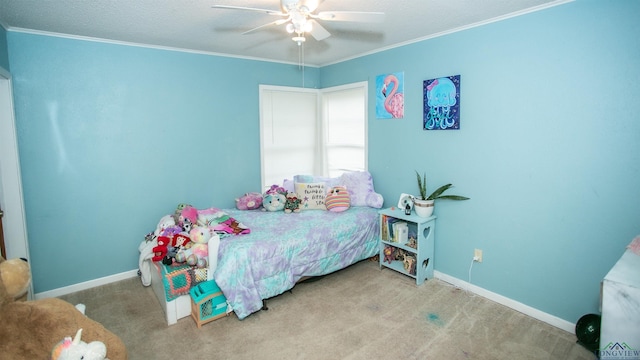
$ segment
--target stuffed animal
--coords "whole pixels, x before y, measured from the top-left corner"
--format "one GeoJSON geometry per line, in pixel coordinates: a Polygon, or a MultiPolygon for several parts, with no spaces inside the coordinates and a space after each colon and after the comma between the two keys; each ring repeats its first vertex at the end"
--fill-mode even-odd
{"type": "Polygon", "coordinates": [[[59,341],[70,334],[76,333],[78,329],[83,329],[83,336],[88,342],[101,341],[106,347],[106,355],[112,360],[124,360],[128,358],[125,346],[119,337],[105,328],[99,323],[86,316],[73,305],[58,298],[48,298],[30,301],[18,301],[14,299],[24,297],[29,286],[31,278],[28,265],[25,261],[18,259],[5,260],[0,257],[0,325],[0,359],[9,358],[13,360],[32,359],[47,359],[52,355],[51,351],[59,341]]]}
{"type": "Polygon", "coordinates": [[[178,250],[175,256],[176,261],[182,263],[186,262],[189,266],[196,266],[199,268],[205,268],[208,264],[208,242],[214,235],[217,236],[213,230],[213,229],[206,227],[195,227],[190,231],[189,236],[191,241],[191,245],[189,248],[185,248],[178,250]]]}
{"type": "Polygon", "coordinates": [[[167,227],[161,234],[161,236],[166,236],[171,237],[184,231],[182,227],[178,225],[174,225],[174,226],[167,227]]]}
{"type": "Polygon", "coordinates": [[[325,205],[328,211],[337,212],[341,212],[349,209],[350,205],[350,195],[345,186],[335,186],[330,189],[325,198],[325,205]]]}
{"type": "Polygon", "coordinates": [[[178,225],[182,227],[183,230],[187,233],[189,233],[191,229],[196,223],[198,219],[198,212],[196,208],[192,206],[188,205],[182,209],[179,217],[178,218],[178,225]]]}
{"type": "Polygon", "coordinates": [[[383,262],[388,262],[390,265],[394,259],[394,248],[390,246],[386,245],[385,244],[384,253],[384,257],[383,262]]]}
{"type": "Polygon", "coordinates": [[[152,248],[153,254],[152,261],[155,261],[154,262],[163,260],[167,254],[168,249],[166,248],[170,245],[171,241],[171,238],[167,236],[158,236],[157,241],[157,246],[156,246],[152,248]]]}
{"type": "Polygon", "coordinates": [[[271,185],[269,189],[265,191],[265,194],[281,194],[286,195],[287,191],[282,187],[276,184],[272,185],[271,185]]]}
{"type": "Polygon", "coordinates": [[[180,203],[176,208],[175,212],[174,213],[174,218],[177,219],[179,218],[181,214],[183,209],[188,206],[192,206],[190,204],[184,203],[180,203]]]}
{"type": "Polygon", "coordinates": [[[284,209],[286,201],[286,196],[281,193],[276,193],[274,194],[265,194],[263,198],[263,206],[264,210],[269,211],[281,211],[284,209]]]}
{"type": "Polygon", "coordinates": [[[66,337],[53,348],[50,360],[107,360],[106,355],[107,350],[105,344],[99,341],[94,341],[87,343],[81,340],[82,329],[79,329],[73,339],[70,336],[66,337]]]}
{"type": "Polygon", "coordinates": [[[260,208],[262,206],[263,198],[262,194],[255,192],[246,193],[239,198],[235,199],[237,209],[242,210],[252,210],[260,208]]]}
{"type": "Polygon", "coordinates": [[[169,246],[179,249],[185,248],[191,246],[189,245],[191,241],[190,237],[184,234],[177,234],[171,238],[171,245],[169,246]]]}
{"type": "Polygon", "coordinates": [[[208,271],[215,272],[217,267],[218,253],[220,241],[220,237],[216,232],[215,227],[196,227],[189,233],[193,244],[189,250],[200,259],[204,259],[204,263],[199,262],[195,265],[199,267],[208,267],[208,271]]]}
{"type": "Polygon", "coordinates": [[[194,266],[197,264],[197,257],[191,253],[190,249],[184,249],[177,251],[175,255],[175,261],[178,263],[187,263],[187,265],[194,266]]]}
{"type": "Polygon", "coordinates": [[[208,242],[215,234],[212,228],[206,227],[194,227],[189,234],[192,242],[191,250],[198,258],[206,260],[208,256],[208,242]]]}
{"type": "MultiPolygon", "coordinates": [[[[0,256],[0,286],[4,286],[6,292],[10,297],[9,301],[20,300],[26,300],[27,294],[30,284],[30,270],[27,262],[21,259],[12,259],[4,261],[4,259],[0,256]]],[[[1,308],[3,299],[0,295],[0,306],[1,308]]]]}
{"type": "Polygon", "coordinates": [[[300,212],[302,201],[303,200],[299,199],[297,193],[293,192],[288,192],[286,195],[286,199],[285,203],[284,208],[285,213],[292,213],[292,212],[296,213],[300,212]]]}
{"type": "Polygon", "coordinates": [[[157,237],[162,235],[165,230],[176,225],[175,220],[172,215],[165,215],[159,221],[155,231],[154,232],[154,236],[157,237]]]}
{"type": "Polygon", "coordinates": [[[157,239],[157,246],[153,247],[152,250],[153,252],[152,261],[162,261],[163,264],[170,265],[173,261],[178,250],[185,248],[191,242],[190,238],[186,235],[180,233],[175,235],[165,236],[159,236],[157,239]]]}
{"type": "Polygon", "coordinates": [[[402,253],[403,259],[403,266],[406,272],[407,272],[412,275],[416,275],[416,260],[415,256],[405,253],[403,255],[402,253]]]}

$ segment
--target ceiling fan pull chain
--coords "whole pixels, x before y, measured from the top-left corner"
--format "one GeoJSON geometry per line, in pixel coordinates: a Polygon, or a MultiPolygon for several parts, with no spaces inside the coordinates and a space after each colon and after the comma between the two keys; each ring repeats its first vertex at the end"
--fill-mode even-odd
{"type": "Polygon", "coordinates": [[[300,43],[298,43],[298,64],[299,70],[301,69],[301,65],[302,59],[301,54],[302,48],[300,43]]]}

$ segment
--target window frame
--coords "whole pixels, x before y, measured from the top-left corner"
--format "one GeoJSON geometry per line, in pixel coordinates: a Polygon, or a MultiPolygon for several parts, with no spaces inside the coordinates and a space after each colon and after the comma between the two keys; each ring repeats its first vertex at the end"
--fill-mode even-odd
{"type": "Polygon", "coordinates": [[[265,126],[266,118],[265,120],[264,95],[266,91],[273,92],[281,92],[308,93],[316,95],[315,117],[314,156],[314,174],[309,175],[328,176],[327,146],[326,121],[324,113],[324,95],[330,93],[361,88],[363,99],[364,143],[363,147],[364,155],[364,169],[368,170],[368,80],[321,89],[314,89],[271,85],[259,84],[259,91],[260,131],[260,157],[261,185],[265,188],[273,184],[266,184],[265,163],[265,126]]]}

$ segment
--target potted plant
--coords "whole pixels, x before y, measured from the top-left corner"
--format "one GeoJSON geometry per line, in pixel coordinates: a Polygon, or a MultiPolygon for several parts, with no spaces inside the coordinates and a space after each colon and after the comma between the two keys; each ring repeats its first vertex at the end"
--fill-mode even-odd
{"type": "Polygon", "coordinates": [[[457,195],[443,195],[444,192],[453,186],[452,184],[448,184],[441,186],[429,195],[427,197],[427,192],[426,173],[421,177],[419,173],[416,171],[417,180],[420,194],[419,197],[414,198],[414,207],[418,215],[422,217],[428,217],[432,215],[434,208],[434,203],[436,199],[463,200],[468,200],[468,197],[457,195]]]}

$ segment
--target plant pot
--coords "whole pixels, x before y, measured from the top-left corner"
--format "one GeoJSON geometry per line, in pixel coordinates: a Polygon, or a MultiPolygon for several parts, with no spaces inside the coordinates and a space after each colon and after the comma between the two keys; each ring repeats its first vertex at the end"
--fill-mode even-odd
{"type": "Polygon", "coordinates": [[[417,215],[421,217],[428,217],[432,216],[434,209],[434,200],[426,200],[414,199],[414,208],[416,212],[417,215]]]}

